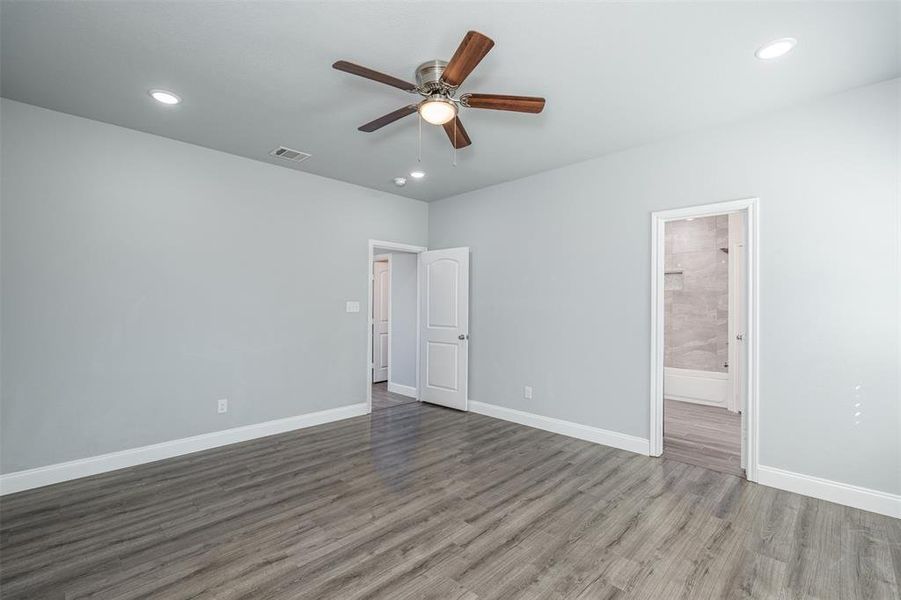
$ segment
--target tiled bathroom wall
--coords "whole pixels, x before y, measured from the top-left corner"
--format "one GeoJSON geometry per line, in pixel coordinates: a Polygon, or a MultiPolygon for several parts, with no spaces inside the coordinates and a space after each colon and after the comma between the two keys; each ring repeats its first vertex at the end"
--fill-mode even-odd
{"type": "Polygon", "coordinates": [[[727,372],[728,280],[728,254],[723,250],[728,248],[728,215],[670,222],[665,225],[665,242],[666,246],[664,283],[665,297],[665,366],[710,371],[727,372]]]}

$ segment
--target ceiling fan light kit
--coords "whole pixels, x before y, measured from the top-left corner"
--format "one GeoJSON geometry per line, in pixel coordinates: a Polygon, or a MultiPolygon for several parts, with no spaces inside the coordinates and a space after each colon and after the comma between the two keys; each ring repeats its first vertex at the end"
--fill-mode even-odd
{"type": "Polygon", "coordinates": [[[443,125],[456,117],[457,113],[457,108],[453,102],[445,96],[439,94],[435,94],[419,104],[418,109],[421,116],[426,122],[435,125],[443,125]]]}
{"type": "Polygon", "coordinates": [[[545,104],[545,98],[535,97],[467,93],[456,99],[457,90],[466,78],[494,46],[494,41],[479,32],[469,31],[466,35],[449,62],[434,60],[423,63],[415,70],[415,84],[345,61],[339,61],[333,64],[333,68],[395,87],[409,93],[422,95],[424,99],[418,103],[408,105],[363,125],[358,129],[365,132],[373,132],[408,115],[418,112],[422,119],[430,124],[442,126],[455,150],[471,145],[471,141],[459,117],[459,107],[531,113],[541,113],[545,104]]]}

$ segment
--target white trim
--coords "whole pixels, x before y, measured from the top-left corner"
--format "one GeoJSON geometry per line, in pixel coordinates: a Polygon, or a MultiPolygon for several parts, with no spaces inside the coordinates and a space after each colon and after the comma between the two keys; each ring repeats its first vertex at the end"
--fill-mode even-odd
{"type": "Polygon", "coordinates": [[[8,494],[170,458],[223,446],[322,424],[368,414],[367,404],[359,403],[351,405],[208,433],[71,461],[0,475],[0,495],[8,494]]]}
{"type": "MultiPolygon", "coordinates": [[[[368,269],[367,273],[368,291],[368,305],[366,321],[367,339],[365,374],[365,381],[367,413],[371,412],[372,408],[372,322],[374,249],[414,253],[417,254],[417,298],[416,333],[417,337],[416,358],[416,390],[420,387],[419,374],[420,314],[420,306],[418,275],[419,271],[419,253],[427,251],[427,247],[388,241],[369,239],[368,244],[368,269]]],[[[390,356],[389,358],[389,382],[390,380],[390,356]]],[[[391,340],[389,332],[389,346],[391,340]]]]}
{"type": "Polygon", "coordinates": [[[726,214],[743,210],[747,210],[747,268],[746,303],[748,326],[745,339],[747,346],[748,361],[746,378],[748,405],[742,416],[746,419],[748,432],[746,478],[751,481],[757,481],[757,467],[759,459],[758,409],[759,355],[759,276],[758,269],[759,235],[759,202],[757,198],[747,198],[725,202],[653,212],[651,216],[651,314],[649,451],[651,456],[660,456],[663,452],[663,388],[664,366],[664,306],[663,289],[665,242],[665,223],[669,221],[726,214]]]}
{"type": "Polygon", "coordinates": [[[746,476],[751,481],[758,481],[759,449],[759,422],[759,369],[760,361],[759,350],[760,346],[759,291],[759,226],[760,220],[758,199],[754,198],[749,200],[746,218],[746,248],[747,288],[745,292],[748,331],[746,336],[747,368],[746,372],[748,411],[742,417],[747,419],[748,434],[746,476]]]}
{"type": "Polygon", "coordinates": [[[687,218],[697,218],[721,215],[739,211],[747,209],[752,206],[757,204],[758,199],[757,197],[748,198],[694,206],[652,212],[652,217],[659,218],[665,221],[681,220],[687,218]]]}
{"type": "MultiPolygon", "coordinates": [[[[728,304],[727,327],[728,352],[727,361],[729,365],[746,365],[746,360],[742,359],[744,353],[740,351],[740,346],[737,342],[736,336],[744,333],[740,327],[747,325],[739,317],[745,313],[744,300],[739,293],[741,289],[740,274],[747,269],[744,260],[746,229],[745,220],[742,213],[730,213],[728,217],[728,304]]],[[[733,367],[728,369],[730,387],[725,407],[732,412],[739,412],[741,408],[743,389],[743,382],[738,368],[733,367]]]]}
{"type": "Polygon", "coordinates": [[[901,495],[893,494],[802,474],[760,464],[758,468],[758,483],[764,485],[832,502],[901,519],[901,495]]]}
{"type": "Polygon", "coordinates": [[[729,374],[722,372],[664,367],[664,396],[668,399],[715,407],[728,408],[728,399],[731,388],[729,374]]]}
{"type": "Polygon", "coordinates": [[[400,384],[394,383],[389,381],[387,385],[387,390],[390,392],[400,394],[409,397],[414,398],[418,398],[417,389],[416,387],[400,384]]]}
{"type": "Polygon", "coordinates": [[[649,444],[647,439],[558,419],[476,401],[469,400],[469,409],[473,412],[543,430],[644,455],[648,455],[649,444]]]}
{"type": "Polygon", "coordinates": [[[393,317],[393,275],[394,267],[391,253],[387,254],[388,270],[388,313],[389,317],[388,334],[388,356],[387,377],[386,382],[391,382],[393,359],[393,349],[392,345],[394,318],[393,317]]]}

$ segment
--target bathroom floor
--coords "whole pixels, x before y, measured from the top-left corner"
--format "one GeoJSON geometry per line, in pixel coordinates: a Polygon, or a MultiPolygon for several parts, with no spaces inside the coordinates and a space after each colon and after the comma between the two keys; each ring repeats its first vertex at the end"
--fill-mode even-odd
{"type": "Polygon", "coordinates": [[[746,475],[741,467],[741,415],[721,408],[664,399],[664,454],[665,458],[741,477],[746,475]]]}

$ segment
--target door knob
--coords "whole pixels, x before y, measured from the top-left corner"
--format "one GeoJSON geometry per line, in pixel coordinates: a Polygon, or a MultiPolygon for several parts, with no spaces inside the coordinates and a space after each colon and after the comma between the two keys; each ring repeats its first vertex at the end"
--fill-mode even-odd
{"type": "Polygon", "coordinates": [[[736,335],[736,340],[739,341],[743,341],[743,334],[740,334],[736,335]]]}
{"type": "Polygon", "coordinates": [[[461,335],[458,335],[458,339],[462,341],[468,339],[468,335],[463,334],[459,334],[461,335]]]}

